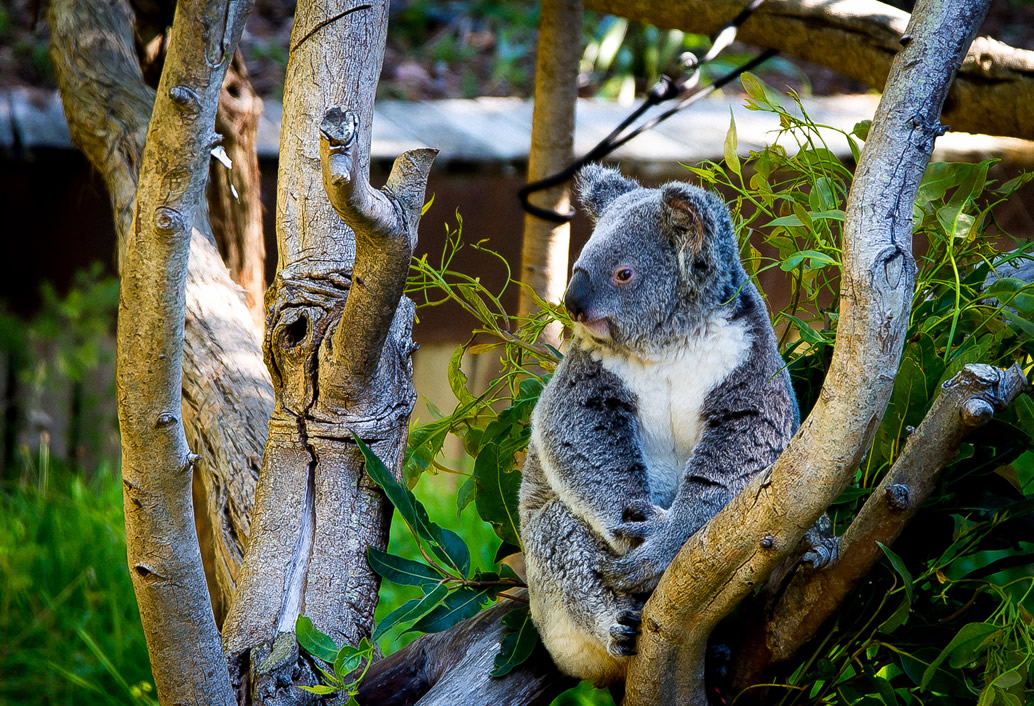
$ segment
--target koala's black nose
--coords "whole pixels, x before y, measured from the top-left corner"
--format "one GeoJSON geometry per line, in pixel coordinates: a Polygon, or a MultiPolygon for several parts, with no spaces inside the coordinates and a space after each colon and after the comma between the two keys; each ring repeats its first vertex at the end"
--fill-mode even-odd
{"type": "Polygon", "coordinates": [[[576,270],[572,276],[564,297],[564,304],[572,317],[576,321],[584,321],[586,317],[586,312],[587,302],[590,291],[590,282],[589,278],[583,270],[576,270]]]}

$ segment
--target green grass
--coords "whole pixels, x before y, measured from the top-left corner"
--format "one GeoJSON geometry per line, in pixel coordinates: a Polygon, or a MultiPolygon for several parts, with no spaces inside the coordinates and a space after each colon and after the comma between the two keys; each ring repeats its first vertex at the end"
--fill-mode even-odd
{"type": "Polygon", "coordinates": [[[155,703],[145,642],[127,567],[120,483],[115,473],[102,467],[89,482],[57,467],[45,472],[46,481],[33,485],[20,484],[0,490],[0,636],[0,704],[128,704],[155,703]]]}

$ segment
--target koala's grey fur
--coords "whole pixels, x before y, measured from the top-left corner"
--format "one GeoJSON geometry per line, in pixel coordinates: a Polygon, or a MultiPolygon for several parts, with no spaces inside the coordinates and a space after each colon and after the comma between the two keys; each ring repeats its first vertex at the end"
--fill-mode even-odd
{"type": "Polygon", "coordinates": [[[627,656],[634,653],[642,603],[683,543],[780,454],[799,424],[798,410],[763,301],[741,265],[728,209],[717,196],[685,183],[670,183],[658,189],[644,188],[613,170],[594,165],[583,170],[579,185],[581,199],[595,221],[595,230],[575,264],[565,301],[576,320],[574,339],[532,414],[532,434],[520,492],[520,517],[533,619],[549,651],[564,672],[605,685],[622,680],[627,656]]]}

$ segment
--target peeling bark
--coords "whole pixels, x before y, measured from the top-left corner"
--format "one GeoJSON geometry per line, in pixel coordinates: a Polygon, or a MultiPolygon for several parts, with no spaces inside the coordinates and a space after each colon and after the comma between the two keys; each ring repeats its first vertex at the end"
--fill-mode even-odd
{"type": "Polygon", "coordinates": [[[944,3],[920,0],[906,32],[913,38],[896,58],[856,172],[845,215],[841,309],[833,359],[817,404],[781,457],[684,545],[645,606],[637,656],[629,664],[625,700],[626,706],[671,702],[706,705],[703,674],[705,645],[712,628],[780,564],[848,482],[878,426],[891,391],[907,324],[915,270],[911,253],[912,205],[935,139],[943,130],[939,123],[940,109],[955,71],[986,11],[987,1],[944,3]]]}
{"type": "MultiPolygon", "coordinates": [[[[876,0],[854,0],[831,3],[824,0],[766,0],[738,31],[738,39],[749,44],[775,49],[824,66],[878,90],[884,90],[894,57],[915,34],[907,29],[909,14],[876,0]]],[[[1030,117],[1030,107],[1034,102],[1034,51],[1013,48],[993,39],[982,37],[971,44],[943,107],[942,121],[957,131],[1034,139],[1034,121],[1030,117]]],[[[674,3],[660,3],[647,0],[585,0],[588,10],[623,16],[636,21],[705,34],[712,34],[744,8],[744,0],[696,0],[674,3]]]]}
{"type": "Polygon", "coordinates": [[[802,646],[809,642],[883,556],[877,542],[890,547],[935,488],[941,473],[955,457],[964,438],[970,431],[987,423],[995,412],[1005,409],[1028,385],[1019,364],[1003,371],[988,365],[968,365],[945,385],[921,424],[909,438],[902,452],[882,481],[869,497],[841,540],[839,561],[830,568],[816,571],[801,566],[777,586],[765,590],[771,600],[761,620],[753,625],[737,649],[732,678],[735,692],[760,682],[768,666],[791,659],[802,646]]]}

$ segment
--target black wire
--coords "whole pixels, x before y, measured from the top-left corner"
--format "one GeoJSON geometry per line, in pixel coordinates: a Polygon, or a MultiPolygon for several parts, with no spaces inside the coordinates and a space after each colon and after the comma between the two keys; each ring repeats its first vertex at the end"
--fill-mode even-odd
{"type": "MultiPolygon", "coordinates": [[[[682,91],[679,81],[665,76],[649,91],[644,101],[609,134],[587,153],[559,172],[525,185],[517,191],[524,211],[543,220],[560,224],[571,221],[577,213],[571,208],[566,214],[532,204],[529,199],[531,194],[565,183],[575,176],[580,169],[589,163],[600,160],[641,133],[654,127],[665,120],[734,80],[744,72],[749,71],[778,54],[777,50],[769,49],[748,62],[723,75],[710,85],[694,92],[684,98],[672,108],[637,127],[625,135],[620,134],[652,107],[678,96],[682,91]]],[[[754,0],[720,30],[716,38],[729,28],[738,28],[765,0],[754,0]]],[[[699,71],[699,64],[692,70],[699,71]]]]}

